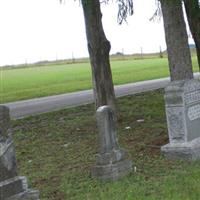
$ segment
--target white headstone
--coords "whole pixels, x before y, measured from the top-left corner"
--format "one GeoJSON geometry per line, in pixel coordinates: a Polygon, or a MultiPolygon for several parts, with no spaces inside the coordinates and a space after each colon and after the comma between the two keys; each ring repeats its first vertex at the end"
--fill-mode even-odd
{"type": "Polygon", "coordinates": [[[99,132],[99,144],[100,148],[99,153],[97,156],[96,165],[93,167],[92,172],[92,176],[97,178],[104,179],[116,180],[125,175],[129,173],[132,169],[132,163],[128,158],[127,152],[119,147],[117,138],[116,129],[116,118],[114,113],[112,109],[108,106],[103,106],[98,108],[97,113],[97,120],[99,132]]]}

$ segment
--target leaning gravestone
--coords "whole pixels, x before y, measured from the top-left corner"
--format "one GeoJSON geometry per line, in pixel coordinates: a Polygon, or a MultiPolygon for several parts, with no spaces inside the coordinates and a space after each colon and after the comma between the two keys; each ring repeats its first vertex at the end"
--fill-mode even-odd
{"type": "Polygon", "coordinates": [[[99,131],[99,135],[100,151],[98,155],[97,153],[96,163],[94,167],[92,169],[92,176],[95,177],[102,179],[115,180],[116,180],[125,175],[129,173],[132,169],[132,163],[128,158],[127,152],[119,147],[116,132],[116,123],[115,118],[116,120],[113,110],[108,106],[103,106],[98,108],[97,113],[97,122],[99,131]]]}
{"type": "Polygon", "coordinates": [[[5,106],[0,105],[0,200],[39,200],[39,192],[35,190],[32,190],[28,189],[28,187],[26,177],[18,176],[16,161],[15,154],[14,146],[10,129],[10,122],[9,109],[5,106]]]}
{"type": "Polygon", "coordinates": [[[166,87],[165,92],[165,103],[167,120],[168,128],[169,139],[170,143],[162,147],[161,150],[168,158],[178,158],[182,159],[193,160],[200,159],[200,82],[197,80],[191,79],[193,80],[181,81],[176,81],[172,82],[166,87]]]}

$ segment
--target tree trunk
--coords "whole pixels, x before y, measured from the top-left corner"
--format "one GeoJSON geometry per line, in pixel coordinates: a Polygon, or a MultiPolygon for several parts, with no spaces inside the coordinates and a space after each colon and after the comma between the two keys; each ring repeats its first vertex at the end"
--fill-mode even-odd
{"type": "Polygon", "coordinates": [[[184,0],[184,3],[188,20],[191,32],[196,45],[197,55],[199,67],[200,70],[200,9],[198,0],[184,0]]]}
{"type": "Polygon", "coordinates": [[[164,22],[165,34],[166,39],[168,56],[170,72],[171,81],[177,80],[192,79],[193,77],[192,67],[191,56],[188,43],[188,38],[186,30],[186,27],[183,15],[182,5],[182,1],[180,0],[161,0],[161,4],[164,22]]]}
{"type": "Polygon", "coordinates": [[[115,97],[114,88],[112,80],[112,75],[111,71],[109,58],[109,54],[111,47],[110,43],[107,39],[104,32],[102,22],[102,17],[99,0],[82,0],[82,3],[85,21],[86,32],[88,45],[88,49],[90,57],[90,61],[92,69],[93,88],[94,92],[94,96],[96,108],[103,105],[110,105],[114,110],[116,109],[115,102],[115,97]]]}

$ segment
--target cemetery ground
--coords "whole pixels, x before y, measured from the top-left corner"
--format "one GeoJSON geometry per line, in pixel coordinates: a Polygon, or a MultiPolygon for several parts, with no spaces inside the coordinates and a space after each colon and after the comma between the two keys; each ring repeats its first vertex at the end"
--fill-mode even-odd
{"type": "Polygon", "coordinates": [[[200,162],[176,161],[170,161],[164,158],[160,151],[160,147],[168,142],[167,128],[164,107],[163,90],[156,90],[158,91],[149,92],[117,99],[118,109],[118,127],[117,129],[120,146],[128,150],[135,167],[131,174],[115,182],[103,181],[92,179],[90,173],[90,169],[95,163],[95,155],[98,151],[97,142],[97,130],[93,104],[68,109],[19,120],[13,121],[12,126],[14,130],[14,137],[20,173],[28,177],[30,188],[37,188],[40,192],[40,196],[41,200],[93,200],[97,199],[108,200],[142,200],[169,199],[167,200],[199,199],[200,193],[199,185],[200,183],[200,162]]]}
{"type": "MultiPolygon", "coordinates": [[[[77,91],[89,89],[92,87],[91,82],[91,73],[90,64],[87,62],[83,63],[67,64],[64,63],[56,64],[51,64],[40,66],[34,66],[20,68],[2,69],[0,68],[1,81],[0,86],[0,103],[3,103],[33,98],[77,91]]],[[[162,58],[134,59],[132,57],[128,58],[124,58],[123,60],[116,60],[112,59],[111,62],[114,84],[116,85],[135,82],[140,81],[160,78],[169,76],[168,63],[167,58],[162,58]]],[[[193,63],[194,71],[198,71],[197,59],[195,55],[193,57],[193,63]]]]}

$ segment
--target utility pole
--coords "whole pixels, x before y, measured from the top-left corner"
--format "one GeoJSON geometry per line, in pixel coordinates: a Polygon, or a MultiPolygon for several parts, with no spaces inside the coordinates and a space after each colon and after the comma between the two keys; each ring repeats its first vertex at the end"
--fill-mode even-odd
{"type": "Polygon", "coordinates": [[[122,57],[124,60],[124,48],[122,48],[122,57]]]}
{"type": "Polygon", "coordinates": [[[159,50],[159,57],[162,58],[163,58],[163,56],[162,47],[160,45],[159,50]]]}
{"type": "Polygon", "coordinates": [[[141,59],[143,59],[143,48],[142,47],[140,48],[141,52],[141,59]]]}
{"type": "Polygon", "coordinates": [[[73,51],[72,54],[72,63],[75,63],[75,59],[73,51]]]}

